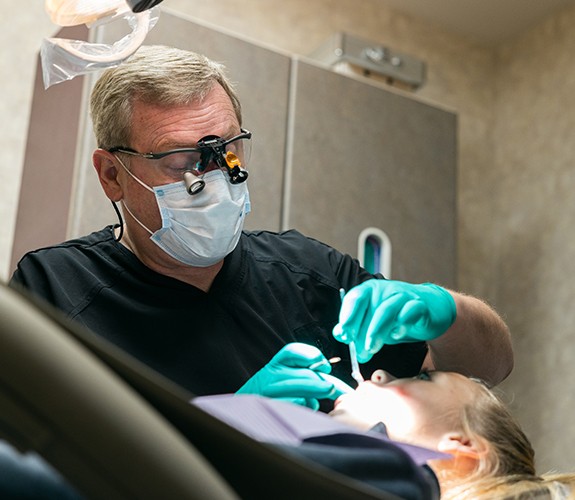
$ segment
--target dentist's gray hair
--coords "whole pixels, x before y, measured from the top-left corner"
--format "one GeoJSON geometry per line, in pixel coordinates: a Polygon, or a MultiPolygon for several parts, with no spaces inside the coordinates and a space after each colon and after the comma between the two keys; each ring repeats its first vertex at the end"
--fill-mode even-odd
{"type": "Polygon", "coordinates": [[[91,116],[98,147],[108,150],[114,147],[129,147],[131,136],[131,123],[133,104],[135,100],[146,103],[170,106],[188,104],[195,101],[200,101],[208,94],[215,84],[221,85],[230,98],[240,126],[242,123],[240,102],[232,84],[226,76],[224,66],[201,55],[193,52],[165,46],[142,46],[134,55],[118,66],[104,71],[94,87],[91,96],[91,116]]]}

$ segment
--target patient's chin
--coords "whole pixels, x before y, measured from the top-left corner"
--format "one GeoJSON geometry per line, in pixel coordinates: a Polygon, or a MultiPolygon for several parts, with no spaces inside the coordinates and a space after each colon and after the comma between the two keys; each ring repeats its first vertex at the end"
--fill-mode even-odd
{"type": "Polygon", "coordinates": [[[337,407],[328,414],[338,422],[346,424],[358,429],[366,431],[372,428],[374,424],[368,422],[354,414],[347,411],[345,409],[337,407]]]}

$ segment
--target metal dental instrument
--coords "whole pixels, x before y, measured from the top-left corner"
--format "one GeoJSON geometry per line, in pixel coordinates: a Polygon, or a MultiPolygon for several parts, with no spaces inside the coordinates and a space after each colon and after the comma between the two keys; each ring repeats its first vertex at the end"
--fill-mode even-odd
{"type": "MultiPolygon", "coordinates": [[[[358,362],[357,357],[355,342],[350,340],[349,346],[350,358],[352,370],[351,374],[353,378],[358,384],[365,381],[360,371],[358,362]]],[[[340,296],[342,300],[345,294],[345,291],[342,287],[340,290],[340,296]]]]}

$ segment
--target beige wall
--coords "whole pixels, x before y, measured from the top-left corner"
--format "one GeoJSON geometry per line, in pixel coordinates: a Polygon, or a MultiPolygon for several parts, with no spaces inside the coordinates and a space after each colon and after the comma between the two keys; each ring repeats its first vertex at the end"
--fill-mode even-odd
{"type": "Polygon", "coordinates": [[[489,239],[493,254],[489,259],[495,278],[494,297],[507,316],[515,337],[517,365],[509,384],[516,398],[518,410],[537,447],[541,464],[575,470],[575,428],[570,422],[575,411],[575,312],[575,177],[575,58],[572,50],[575,45],[575,9],[571,8],[558,16],[554,16],[517,40],[498,49],[495,107],[495,164],[497,176],[493,200],[496,218],[489,239]]]}
{"type": "MultiPolygon", "coordinates": [[[[428,83],[417,93],[420,97],[456,111],[459,116],[459,160],[458,183],[459,209],[459,283],[462,290],[485,297],[506,317],[514,335],[517,357],[516,369],[503,387],[538,451],[540,469],[575,470],[575,431],[571,422],[575,407],[575,350],[570,343],[575,317],[575,289],[574,278],[575,234],[571,229],[575,216],[575,204],[570,200],[575,188],[574,158],[575,84],[574,26],[575,8],[568,9],[540,23],[520,38],[495,49],[481,48],[410,17],[382,9],[376,0],[217,0],[165,0],[166,8],[202,19],[274,47],[298,54],[308,54],[337,30],[372,39],[424,60],[428,67],[428,83]]],[[[0,272],[7,273],[29,104],[35,49],[50,31],[40,0],[17,2],[0,1],[4,12],[14,12],[15,24],[4,15],[0,36],[4,69],[0,77],[4,118],[0,124],[0,213],[6,229],[0,233],[0,272]]]]}
{"type": "Polygon", "coordinates": [[[49,36],[55,31],[55,27],[45,13],[42,0],[33,0],[25,2],[14,2],[10,0],[0,0],[0,49],[2,68],[0,72],[0,108],[1,112],[0,123],[0,219],[2,223],[0,234],[0,279],[7,279],[8,273],[20,183],[20,178],[24,156],[24,152],[36,65],[36,55],[43,37],[49,36]]]}

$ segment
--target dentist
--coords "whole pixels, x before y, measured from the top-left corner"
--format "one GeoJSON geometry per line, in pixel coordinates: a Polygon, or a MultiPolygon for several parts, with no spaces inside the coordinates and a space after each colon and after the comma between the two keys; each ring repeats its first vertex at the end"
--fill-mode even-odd
{"type": "Polygon", "coordinates": [[[242,392],[265,392],[270,387],[281,388],[278,395],[315,408],[319,400],[334,399],[341,393],[329,377],[318,377],[317,372],[329,373],[352,385],[348,343],[353,342],[367,373],[381,367],[399,377],[412,376],[427,367],[477,376],[496,385],[512,370],[513,360],[509,330],[496,312],[481,300],[431,284],[413,284],[385,280],[383,276],[369,274],[355,259],[298,232],[243,231],[244,220],[251,208],[247,180],[251,133],[243,127],[240,102],[221,65],[195,53],[162,46],[144,46],[120,66],[104,71],[91,93],[91,116],[98,146],[91,157],[104,193],[118,209],[120,222],[80,238],[29,252],[20,261],[10,284],[52,304],[70,317],[197,395],[242,392]],[[281,369],[260,371],[279,350],[291,343],[302,343],[314,348],[282,353],[281,369]],[[343,359],[333,369],[323,356],[343,359]],[[339,289],[347,292],[341,301],[339,289]],[[306,388],[302,398],[302,379],[306,388]]]}

